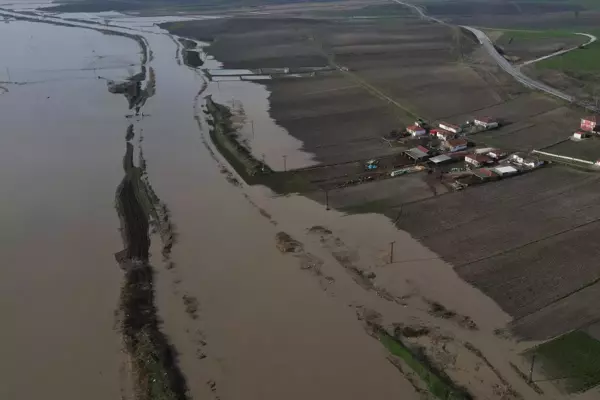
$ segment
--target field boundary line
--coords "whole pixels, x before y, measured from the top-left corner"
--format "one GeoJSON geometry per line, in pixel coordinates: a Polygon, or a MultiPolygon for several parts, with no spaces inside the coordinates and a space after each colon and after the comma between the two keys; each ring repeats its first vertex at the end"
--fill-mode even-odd
{"type": "MultiPolygon", "coordinates": [[[[569,191],[580,187],[581,186],[586,185],[594,181],[598,181],[598,177],[591,178],[585,179],[578,183],[565,187],[561,191],[546,197],[543,196],[546,192],[541,193],[539,199],[532,201],[527,201],[527,199],[524,200],[524,204],[513,209],[513,210],[526,208],[530,205],[533,205],[538,203],[561,195],[569,191]]],[[[421,240],[427,239],[431,237],[457,228],[462,226],[466,224],[470,224],[478,220],[501,213],[501,210],[496,212],[489,212],[481,214],[467,221],[462,222],[443,229],[434,233],[418,237],[421,240]]],[[[520,197],[519,195],[514,197],[520,197]]]]}
{"type": "MultiPolygon", "coordinates": [[[[561,235],[581,228],[595,223],[600,222],[600,217],[587,222],[565,230],[557,232],[553,234],[528,242],[524,244],[513,247],[512,248],[500,251],[488,256],[482,257],[481,258],[464,263],[455,266],[455,269],[459,269],[467,266],[473,264],[483,261],[518,250],[522,249],[530,245],[538,243],[548,239],[556,237],[561,235]]],[[[597,280],[600,281],[600,278],[597,280]]]]}
{"type": "MultiPolygon", "coordinates": [[[[600,277],[591,282],[567,294],[566,294],[535,310],[517,318],[514,318],[510,323],[511,325],[528,317],[542,310],[568,298],[569,297],[582,291],[599,283],[600,283],[600,277]]],[[[600,321],[600,318],[598,318],[589,323],[586,323],[573,330],[581,329],[587,326],[592,325],[600,321]]]]}

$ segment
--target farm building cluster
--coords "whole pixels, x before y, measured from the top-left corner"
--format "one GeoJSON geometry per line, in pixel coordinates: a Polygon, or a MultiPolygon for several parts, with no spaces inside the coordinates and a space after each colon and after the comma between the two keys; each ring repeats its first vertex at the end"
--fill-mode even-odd
{"type": "Polygon", "coordinates": [[[488,117],[482,117],[468,121],[461,125],[439,122],[436,127],[432,127],[421,120],[416,121],[414,125],[407,127],[403,136],[412,139],[419,139],[420,144],[404,151],[404,155],[420,168],[405,167],[400,170],[392,171],[391,176],[396,176],[402,173],[413,172],[423,170],[423,166],[427,166],[430,173],[437,172],[439,179],[448,183],[453,189],[460,190],[467,186],[493,180],[505,178],[538,168],[543,165],[543,161],[532,155],[521,153],[512,153],[491,147],[479,148],[469,141],[468,135],[499,127],[498,120],[488,117]]]}

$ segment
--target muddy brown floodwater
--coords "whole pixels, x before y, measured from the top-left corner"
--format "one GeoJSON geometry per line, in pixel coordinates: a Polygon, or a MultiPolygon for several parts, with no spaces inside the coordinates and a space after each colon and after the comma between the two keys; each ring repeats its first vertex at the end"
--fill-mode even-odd
{"type": "MultiPolygon", "coordinates": [[[[123,139],[131,120],[127,99],[107,92],[105,78],[117,80],[139,72],[139,48],[134,41],[89,30],[18,21],[0,25],[1,36],[12,40],[0,42],[5,80],[14,82],[0,98],[0,180],[3,185],[2,239],[0,246],[3,262],[0,277],[3,299],[0,310],[4,316],[1,344],[0,397],[10,399],[50,398],[75,399],[118,399],[123,388],[123,354],[115,316],[123,274],[113,256],[123,248],[114,201],[115,189],[123,179],[123,139]]],[[[178,236],[169,263],[163,261],[158,238],[153,234],[150,261],[156,273],[156,297],[162,328],[180,354],[180,362],[193,398],[267,399],[346,398],[416,398],[412,388],[387,360],[381,346],[366,335],[351,311],[333,302],[298,269],[296,261],[279,253],[274,244],[275,227],[252,206],[237,188],[226,181],[203,143],[194,114],[194,99],[204,82],[197,72],[176,64],[176,44],[168,35],[147,33],[154,58],[150,64],[156,74],[156,94],[143,105],[144,117],[135,119],[135,131],[142,135],[149,179],[171,211],[178,236]]]]}
{"type": "MultiPolygon", "coordinates": [[[[126,362],[115,315],[124,274],[113,256],[126,254],[128,229],[121,233],[114,189],[123,182],[123,140],[129,141],[126,166],[135,160],[145,186],[151,184],[156,224],[148,224],[149,251],[143,250],[143,264],[153,270],[154,300],[161,323],[158,328],[179,355],[178,364],[192,399],[268,400],[343,399],[420,399],[410,382],[388,361],[385,349],[365,332],[357,316],[367,309],[377,310],[386,321],[436,324],[422,299],[430,298],[474,319],[485,334],[502,327],[509,319],[496,305],[459,279],[451,268],[383,217],[363,216],[346,217],[300,196],[277,197],[264,188],[244,186],[211,145],[206,121],[201,111],[205,94],[225,102],[233,98],[242,102],[241,125],[248,136],[248,121],[255,120],[255,145],[276,163],[278,146],[285,149],[290,168],[313,163],[311,155],[301,151],[301,144],[289,137],[267,117],[267,90],[254,83],[207,82],[201,71],[183,65],[179,41],[154,26],[158,20],[110,15],[110,29],[143,34],[153,55],[146,66],[155,80],[136,117],[127,98],[108,92],[106,80],[118,81],[141,71],[139,49],[136,41],[90,30],[16,21],[0,25],[0,36],[12,39],[0,42],[5,78],[9,92],[0,96],[0,181],[3,185],[0,286],[4,327],[0,334],[0,354],[5,355],[0,370],[0,398],[112,399],[128,393],[126,362]],[[276,247],[276,235],[284,230],[300,241],[302,252],[284,255],[276,247]],[[357,286],[347,266],[374,270],[378,279],[357,286]],[[387,246],[394,239],[398,245],[398,264],[386,266],[387,246]],[[372,286],[396,288],[389,296],[372,286]],[[328,229],[309,229],[322,224],[328,229]]],[[[465,338],[493,352],[486,355],[500,359],[514,345],[468,330],[465,338]]],[[[462,319],[439,322],[446,331],[463,334],[462,319]]],[[[109,16],[76,15],[96,21],[109,16]]],[[[207,68],[219,67],[215,60],[206,60],[207,68]]],[[[486,386],[476,393],[490,399],[486,386]]]]}

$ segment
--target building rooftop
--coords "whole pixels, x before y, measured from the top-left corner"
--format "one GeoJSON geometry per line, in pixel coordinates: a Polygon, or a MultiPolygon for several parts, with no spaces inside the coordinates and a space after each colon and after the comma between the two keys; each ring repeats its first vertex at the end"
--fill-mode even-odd
{"type": "Polygon", "coordinates": [[[459,129],[457,128],[461,128],[457,125],[445,122],[441,122],[438,124],[439,126],[443,125],[454,128],[459,129]]]}
{"type": "Polygon", "coordinates": [[[458,139],[451,139],[446,141],[447,144],[453,147],[461,146],[469,144],[467,143],[469,142],[465,139],[461,138],[456,138],[458,139]]]}
{"type": "Polygon", "coordinates": [[[486,123],[490,123],[497,122],[497,120],[493,118],[489,117],[485,116],[487,117],[483,117],[475,118],[476,121],[478,121],[486,123]]]}
{"type": "Polygon", "coordinates": [[[492,161],[492,159],[486,155],[484,154],[470,154],[465,156],[465,159],[469,159],[475,161],[479,163],[487,163],[492,161]]]}
{"type": "Polygon", "coordinates": [[[509,166],[497,166],[499,167],[495,167],[493,170],[497,172],[501,175],[505,175],[520,172],[515,167],[509,166]]]}
{"type": "Polygon", "coordinates": [[[419,147],[423,147],[421,146],[413,148],[412,148],[404,152],[407,156],[415,160],[423,159],[424,158],[428,157],[428,153],[427,152],[420,149],[419,147]]]}
{"type": "Polygon", "coordinates": [[[418,131],[423,130],[425,129],[417,125],[411,125],[406,128],[408,132],[409,131],[418,131]]]}
{"type": "Polygon", "coordinates": [[[489,169],[485,168],[481,168],[472,171],[474,175],[482,179],[486,179],[494,177],[496,175],[489,169]]]}
{"type": "Polygon", "coordinates": [[[595,116],[590,116],[582,118],[584,120],[593,122],[597,122],[597,117],[595,116]]]}
{"type": "Polygon", "coordinates": [[[452,160],[452,157],[449,156],[445,154],[443,154],[438,156],[430,158],[429,162],[430,161],[436,164],[439,164],[452,160]]]}

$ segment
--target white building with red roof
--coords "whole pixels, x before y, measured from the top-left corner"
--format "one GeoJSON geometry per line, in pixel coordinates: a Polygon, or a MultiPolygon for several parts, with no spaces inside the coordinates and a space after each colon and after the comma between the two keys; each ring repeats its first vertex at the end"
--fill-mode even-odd
{"type": "Polygon", "coordinates": [[[415,137],[424,135],[426,134],[426,130],[420,126],[417,125],[407,126],[406,130],[408,133],[415,137]]]}

